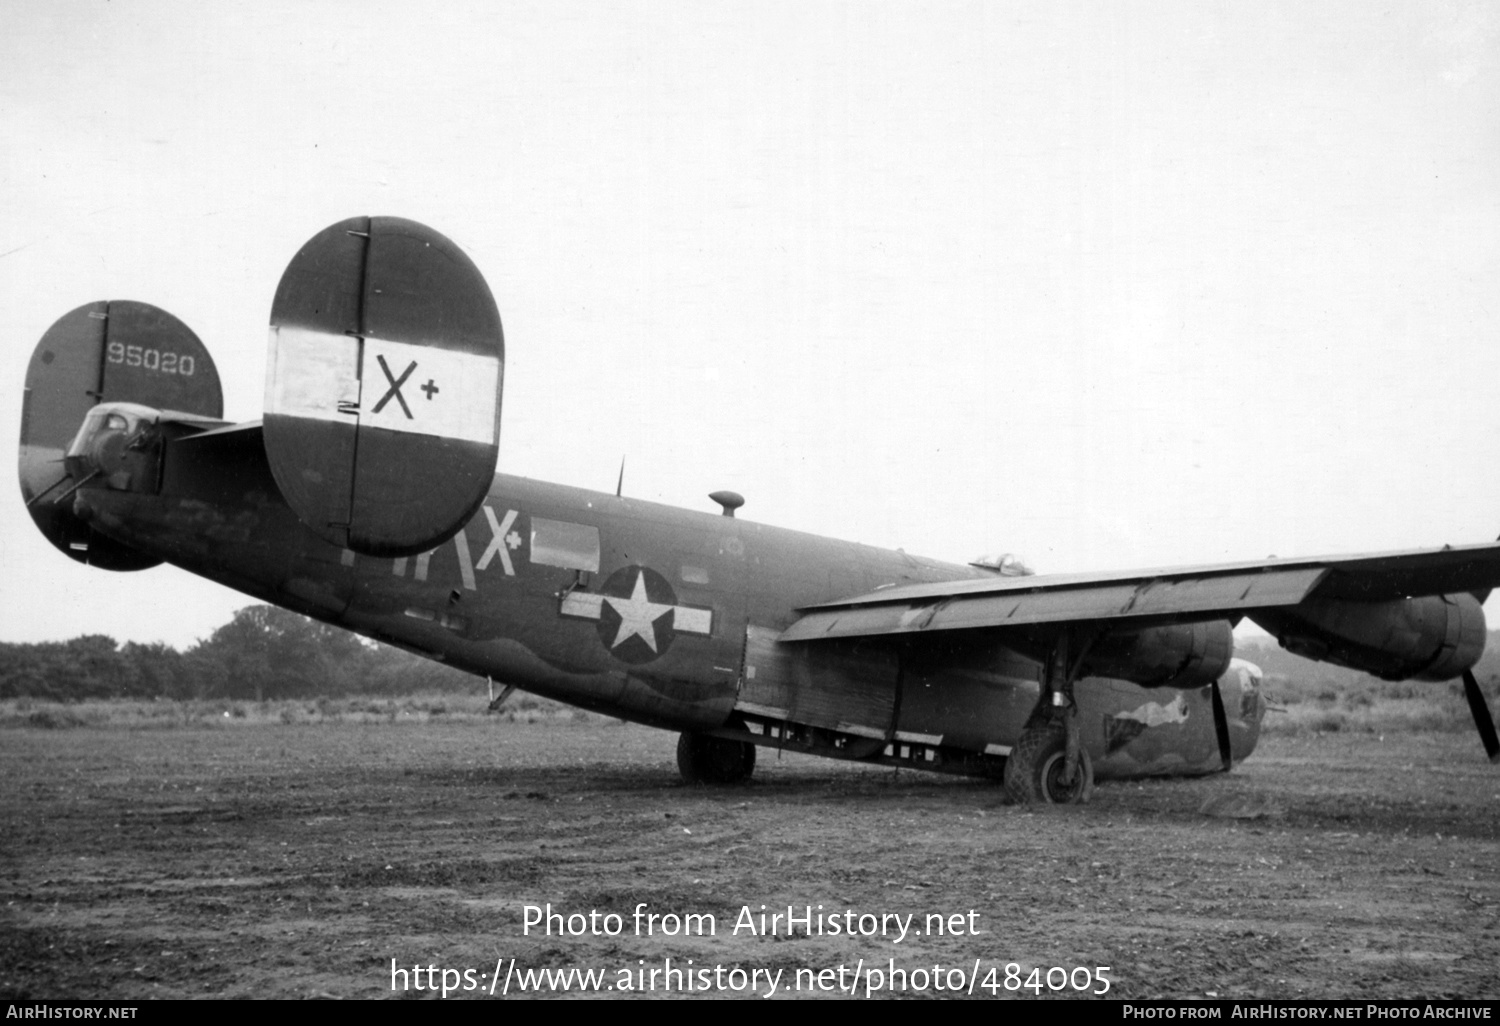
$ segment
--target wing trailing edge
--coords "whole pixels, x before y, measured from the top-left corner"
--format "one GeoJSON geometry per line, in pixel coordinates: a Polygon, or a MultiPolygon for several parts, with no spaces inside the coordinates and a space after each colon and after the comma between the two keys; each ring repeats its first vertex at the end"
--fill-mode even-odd
{"type": "Polygon", "coordinates": [[[1294,607],[1312,599],[1384,603],[1410,597],[1480,591],[1500,585],[1500,541],[1483,544],[1430,550],[1126,572],[977,579],[898,587],[804,608],[801,617],[780,636],[785,641],[1086,622],[1141,625],[1213,617],[1238,617],[1256,610],[1294,607]]]}

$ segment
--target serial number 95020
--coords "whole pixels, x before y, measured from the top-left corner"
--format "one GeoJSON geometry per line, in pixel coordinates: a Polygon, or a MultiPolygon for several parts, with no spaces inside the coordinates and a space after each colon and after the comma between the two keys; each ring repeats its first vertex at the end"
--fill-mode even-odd
{"type": "Polygon", "coordinates": [[[134,367],[141,367],[151,372],[192,376],[196,370],[194,356],[134,345],[112,342],[107,347],[107,359],[111,363],[134,367]]]}

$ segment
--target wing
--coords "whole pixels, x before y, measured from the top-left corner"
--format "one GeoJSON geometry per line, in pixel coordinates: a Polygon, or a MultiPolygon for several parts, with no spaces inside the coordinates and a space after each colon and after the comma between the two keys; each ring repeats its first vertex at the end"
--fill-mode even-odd
{"type": "Polygon", "coordinates": [[[1139,571],[976,579],[898,587],[804,608],[801,617],[780,636],[783,642],[985,628],[1018,628],[1049,624],[1086,623],[1112,626],[1143,626],[1220,617],[1233,618],[1265,611],[1332,603],[1387,603],[1413,597],[1483,592],[1500,585],[1500,542],[1432,550],[1230,564],[1139,571]]]}
{"type": "MultiPolygon", "coordinates": [[[[1473,716],[1491,762],[1500,762],[1500,737],[1472,669],[1483,653],[1488,636],[1481,603],[1500,582],[1500,542],[1433,550],[1180,568],[1150,571],[968,580],[893,588],[808,608],[781,636],[781,641],[816,643],[824,639],[937,636],[950,631],[997,632],[1006,645],[1049,664],[1061,653],[1068,678],[1081,674],[1123,678],[1147,686],[1192,687],[1214,682],[1227,667],[1234,647],[1229,621],[1248,615],[1295,654],[1362,670],[1387,679],[1441,681],[1461,677],[1473,716]],[[1081,644],[1083,656],[1067,656],[1074,642],[1081,644]]],[[[1226,730],[1218,730],[1226,769],[1230,758],[1226,730]]]]}

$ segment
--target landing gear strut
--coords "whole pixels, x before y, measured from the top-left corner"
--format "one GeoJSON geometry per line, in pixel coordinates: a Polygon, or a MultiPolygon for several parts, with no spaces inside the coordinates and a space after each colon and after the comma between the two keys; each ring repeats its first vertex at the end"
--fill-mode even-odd
{"type": "Polygon", "coordinates": [[[1070,635],[1065,629],[1059,636],[1045,665],[1040,696],[1023,732],[1007,757],[1004,772],[1004,786],[1011,801],[1017,804],[1069,804],[1087,802],[1094,788],[1091,762],[1079,736],[1073,685],[1091,642],[1086,642],[1076,657],[1070,658],[1070,635]]]}
{"type": "Polygon", "coordinates": [[[680,774],[686,783],[723,784],[740,783],[750,778],[755,764],[755,746],[749,743],[713,737],[708,735],[685,732],[680,736],[677,748],[677,762],[680,774]]]}

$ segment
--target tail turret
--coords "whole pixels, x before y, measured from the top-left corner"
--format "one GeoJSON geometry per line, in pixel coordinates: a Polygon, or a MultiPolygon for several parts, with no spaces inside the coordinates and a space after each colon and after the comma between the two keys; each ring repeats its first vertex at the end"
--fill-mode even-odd
{"type": "MultiPolygon", "coordinates": [[[[21,490],[31,516],[47,539],[73,559],[105,569],[126,570],[143,569],[161,562],[98,533],[72,510],[71,495],[89,482],[76,478],[66,458],[92,410],[103,404],[122,403],[205,418],[222,416],[222,390],[217,370],[206,348],[192,330],[168,312],[146,303],[119,300],[94,302],[71,310],[50,327],[34,350],[25,379],[19,460],[21,490]]],[[[123,466],[131,454],[122,452],[111,456],[123,466]]]]}

